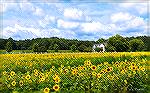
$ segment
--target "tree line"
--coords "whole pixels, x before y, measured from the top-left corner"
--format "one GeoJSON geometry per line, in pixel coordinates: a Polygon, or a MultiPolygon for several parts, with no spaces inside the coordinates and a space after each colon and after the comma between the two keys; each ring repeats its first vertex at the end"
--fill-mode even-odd
{"type": "MultiPolygon", "coordinates": [[[[37,38],[33,39],[19,40],[13,40],[12,38],[4,39],[0,39],[0,49],[3,50],[7,50],[5,51],[10,52],[13,50],[33,50],[33,52],[47,52],[47,50],[55,50],[55,52],[58,52],[58,50],[72,50],[73,52],[77,51],[84,52],[92,52],[92,48],[94,44],[98,44],[102,43],[105,45],[106,51],[111,52],[115,51],[118,52],[136,51],[150,51],[150,36],[146,36],[130,37],[124,37],[120,35],[117,34],[117,35],[111,37],[107,39],[101,38],[99,40],[95,41],[86,41],[74,39],[67,39],[55,37],[47,38],[37,38]]],[[[101,49],[96,49],[99,50],[101,49]]]]}

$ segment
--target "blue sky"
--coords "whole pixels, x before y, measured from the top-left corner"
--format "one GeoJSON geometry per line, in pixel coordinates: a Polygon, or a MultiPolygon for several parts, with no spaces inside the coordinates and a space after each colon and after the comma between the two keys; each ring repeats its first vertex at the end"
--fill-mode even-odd
{"type": "Polygon", "coordinates": [[[29,39],[42,37],[56,37],[72,39],[87,40],[97,40],[100,38],[104,38],[106,39],[116,34],[119,34],[126,37],[127,36],[140,36],[147,35],[148,33],[148,27],[149,18],[148,14],[150,13],[148,10],[148,5],[146,1],[136,2],[123,1],[121,2],[112,1],[104,2],[99,0],[91,2],[88,0],[84,2],[79,0],[75,2],[76,1],[66,0],[59,0],[61,1],[55,0],[44,0],[39,2],[39,1],[34,0],[30,1],[26,0],[22,0],[22,2],[18,1],[11,0],[7,1],[2,0],[1,2],[2,4],[0,9],[2,25],[3,25],[1,34],[2,38],[7,38],[11,37],[16,40],[25,39],[29,39]]]}

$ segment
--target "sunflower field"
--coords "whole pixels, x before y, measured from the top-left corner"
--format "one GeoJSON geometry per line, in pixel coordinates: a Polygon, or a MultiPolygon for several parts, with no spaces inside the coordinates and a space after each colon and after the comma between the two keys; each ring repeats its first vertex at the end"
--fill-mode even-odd
{"type": "Polygon", "coordinates": [[[150,52],[115,52],[111,53],[107,52],[105,53],[58,53],[36,54],[1,54],[0,57],[0,93],[150,93],[150,52]]]}

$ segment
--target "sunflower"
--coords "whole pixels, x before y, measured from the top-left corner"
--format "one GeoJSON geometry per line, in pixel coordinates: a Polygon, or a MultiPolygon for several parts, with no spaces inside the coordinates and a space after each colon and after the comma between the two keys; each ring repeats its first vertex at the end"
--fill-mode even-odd
{"type": "Polygon", "coordinates": [[[34,73],[37,73],[39,71],[36,69],[35,68],[34,73]]]}
{"type": "Polygon", "coordinates": [[[14,86],[16,85],[16,81],[14,81],[11,83],[13,87],[14,86]]]}
{"type": "Polygon", "coordinates": [[[58,91],[60,87],[58,86],[60,85],[54,85],[53,88],[55,91],[58,91]]]}
{"type": "Polygon", "coordinates": [[[21,86],[23,86],[23,81],[21,79],[19,82],[20,87],[21,86]]]}
{"type": "Polygon", "coordinates": [[[93,70],[96,70],[96,66],[92,65],[94,66],[91,66],[92,71],[93,70]]]}
{"type": "Polygon", "coordinates": [[[83,66],[79,66],[78,69],[80,70],[84,70],[86,68],[83,66]]]}
{"type": "Polygon", "coordinates": [[[72,72],[73,75],[77,74],[77,69],[73,69],[72,72]]]}
{"type": "Polygon", "coordinates": [[[14,70],[13,72],[12,70],[10,73],[11,76],[14,76],[15,74],[14,70]]]}
{"type": "Polygon", "coordinates": [[[106,72],[111,72],[113,68],[112,67],[108,67],[106,70],[106,72]]]}
{"type": "Polygon", "coordinates": [[[38,72],[35,72],[34,75],[36,78],[38,76],[38,72]]]}
{"type": "Polygon", "coordinates": [[[3,75],[6,75],[8,73],[5,71],[4,70],[3,75]]]}
{"type": "Polygon", "coordinates": [[[65,69],[63,72],[66,74],[68,71],[68,69],[65,69]]]}
{"type": "Polygon", "coordinates": [[[56,73],[53,77],[53,81],[54,80],[59,77],[56,73]]]}
{"type": "Polygon", "coordinates": [[[130,70],[134,71],[137,70],[137,66],[130,66],[130,70]]]}
{"type": "Polygon", "coordinates": [[[91,66],[92,64],[90,60],[86,60],[88,61],[85,61],[84,65],[87,66],[91,66]]]}
{"type": "Polygon", "coordinates": [[[27,74],[25,78],[28,80],[32,77],[28,74],[28,76],[27,74]]]}
{"type": "Polygon", "coordinates": [[[140,67],[140,70],[144,72],[145,70],[145,68],[144,67],[140,67]]]}
{"type": "Polygon", "coordinates": [[[96,76],[97,73],[96,72],[92,72],[92,76],[96,76]]]}
{"type": "Polygon", "coordinates": [[[42,82],[45,81],[45,78],[44,77],[40,78],[40,81],[38,82],[42,82]]]}
{"type": "Polygon", "coordinates": [[[99,78],[103,75],[99,73],[95,76],[98,78],[99,78]]]}
{"type": "Polygon", "coordinates": [[[49,88],[45,88],[44,91],[44,93],[49,93],[50,91],[50,89],[49,88]]]}
{"type": "Polygon", "coordinates": [[[56,77],[55,79],[55,83],[59,83],[61,81],[59,77],[56,77]]]}

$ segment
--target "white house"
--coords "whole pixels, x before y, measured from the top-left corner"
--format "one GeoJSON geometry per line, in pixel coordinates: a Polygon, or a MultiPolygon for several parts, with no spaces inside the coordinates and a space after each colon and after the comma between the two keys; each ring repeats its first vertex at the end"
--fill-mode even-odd
{"type": "Polygon", "coordinates": [[[103,49],[102,52],[106,51],[105,50],[105,48],[104,44],[94,44],[92,50],[93,48],[94,53],[95,52],[95,48],[98,48],[96,47],[101,48],[103,49]]]}

